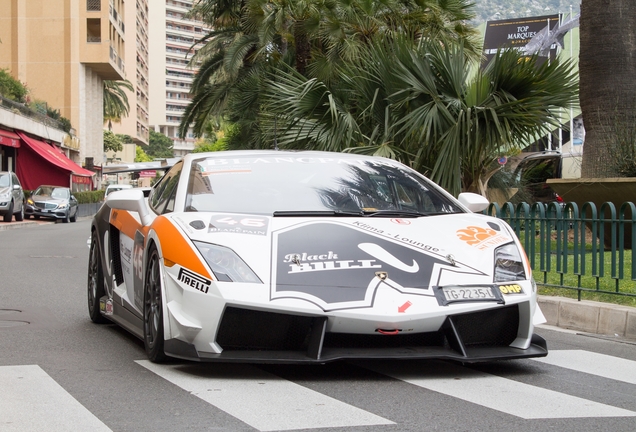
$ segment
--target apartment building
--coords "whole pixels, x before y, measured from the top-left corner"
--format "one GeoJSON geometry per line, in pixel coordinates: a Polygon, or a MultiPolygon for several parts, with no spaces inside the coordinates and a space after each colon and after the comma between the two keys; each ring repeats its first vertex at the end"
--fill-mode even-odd
{"type": "Polygon", "coordinates": [[[195,73],[188,65],[193,53],[191,49],[194,43],[204,35],[208,30],[203,23],[187,19],[185,16],[192,7],[192,0],[154,0],[149,12],[150,62],[150,98],[152,102],[150,109],[150,127],[173,139],[175,156],[185,155],[194,149],[195,138],[191,128],[184,140],[178,137],[178,128],[190,99],[189,93],[195,73]]]}
{"type": "Polygon", "coordinates": [[[134,162],[136,151],[136,145],[147,146],[149,138],[149,55],[149,0],[127,0],[125,4],[126,24],[126,32],[128,43],[125,60],[127,67],[126,79],[135,87],[133,92],[126,90],[129,106],[129,115],[122,118],[121,123],[112,123],[112,129],[113,133],[129,135],[133,140],[133,144],[124,144],[124,150],[115,154],[111,152],[107,154],[107,162],[134,162]]]}
{"type": "Polygon", "coordinates": [[[126,4],[134,0],[0,0],[0,68],[8,69],[12,75],[27,85],[30,90],[29,98],[46,101],[49,107],[60,110],[60,115],[70,120],[76,139],[64,141],[59,146],[72,161],[82,164],[89,158],[98,166],[103,158],[103,80],[120,80],[126,78],[125,22],[126,4]]]}

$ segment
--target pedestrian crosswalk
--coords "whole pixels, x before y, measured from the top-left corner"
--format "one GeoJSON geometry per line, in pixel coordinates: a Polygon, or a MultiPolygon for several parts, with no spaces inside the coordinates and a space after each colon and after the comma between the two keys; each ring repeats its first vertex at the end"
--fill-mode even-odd
{"type": "MultiPolygon", "coordinates": [[[[367,407],[356,406],[352,397],[344,401],[318,390],[322,387],[302,385],[268,371],[273,369],[250,365],[217,365],[186,363],[155,364],[141,359],[136,364],[187,393],[184,397],[195,397],[228,414],[247,427],[260,431],[284,431],[302,429],[331,429],[338,431],[350,427],[367,427],[371,430],[399,428],[399,421],[384,413],[380,414],[367,407]]],[[[426,369],[416,362],[358,362],[353,365],[411,388],[470,404],[473,409],[491,410],[524,420],[590,418],[628,418],[636,424],[636,400],[632,391],[618,407],[608,400],[591,400],[566,390],[560,391],[540,385],[546,381],[521,380],[503,370],[466,366],[447,362],[426,362],[426,369]]],[[[75,430],[106,431],[112,430],[87,409],[37,365],[0,366],[0,431],[42,431],[75,430]]],[[[636,361],[582,350],[551,350],[548,357],[525,361],[536,374],[557,376],[564,371],[574,371],[591,382],[600,380],[608,385],[615,381],[627,386],[636,385],[636,361]]]]}
{"type": "Polygon", "coordinates": [[[7,432],[25,432],[78,430],[99,432],[111,430],[89,411],[85,408],[58,384],[44,371],[37,365],[0,366],[0,431],[7,432]]]}

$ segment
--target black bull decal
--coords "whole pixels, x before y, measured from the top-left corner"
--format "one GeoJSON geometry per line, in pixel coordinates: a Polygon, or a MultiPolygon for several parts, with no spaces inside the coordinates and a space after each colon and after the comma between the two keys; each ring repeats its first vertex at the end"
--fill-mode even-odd
{"type": "Polygon", "coordinates": [[[388,285],[421,289],[423,294],[429,287],[435,264],[445,265],[449,263],[433,256],[379,236],[337,223],[316,223],[297,227],[277,234],[277,245],[274,254],[274,298],[289,297],[315,297],[319,303],[334,304],[359,303],[369,298],[367,290],[375,290],[381,281],[375,272],[386,272],[388,285]]]}

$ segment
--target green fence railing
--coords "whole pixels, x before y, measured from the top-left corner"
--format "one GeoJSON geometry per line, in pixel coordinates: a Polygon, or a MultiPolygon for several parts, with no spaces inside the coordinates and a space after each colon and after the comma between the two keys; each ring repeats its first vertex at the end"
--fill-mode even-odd
{"type": "Polygon", "coordinates": [[[636,297],[636,260],[634,256],[634,247],[636,247],[636,206],[630,202],[626,202],[617,209],[613,203],[607,201],[598,208],[591,201],[579,207],[576,203],[554,203],[536,203],[532,205],[525,203],[515,205],[506,202],[502,207],[493,202],[484,213],[503,219],[509,223],[523,244],[533,269],[533,274],[538,285],[547,287],[578,291],[579,301],[583,292],[590,292],[623,296],[636,297]]]}

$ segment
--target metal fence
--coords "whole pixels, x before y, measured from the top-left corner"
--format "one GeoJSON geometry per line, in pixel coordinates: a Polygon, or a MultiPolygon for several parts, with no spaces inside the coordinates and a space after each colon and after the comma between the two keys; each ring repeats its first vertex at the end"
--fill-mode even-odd
{"type": "Polygon", "coordinates": [[[611,202],[603,203],[598,209],[594,203],[588,202],[580,207],[575,203],[554,203],[536,203],[532,205],[505,203],[502,207],[495,203],[491,204],[485,213],[503,219],[511,225],[524,246],[534,272],[537,284],[548,287],[560,288],[578,291],[579,301],[583,292],[591,292],[636,297],[636,261],[633,247],[636,243],[636,206],[628,201],[618,208],[611,202]],[[537,278],[537,272],[542,276],[537,278]]]}

